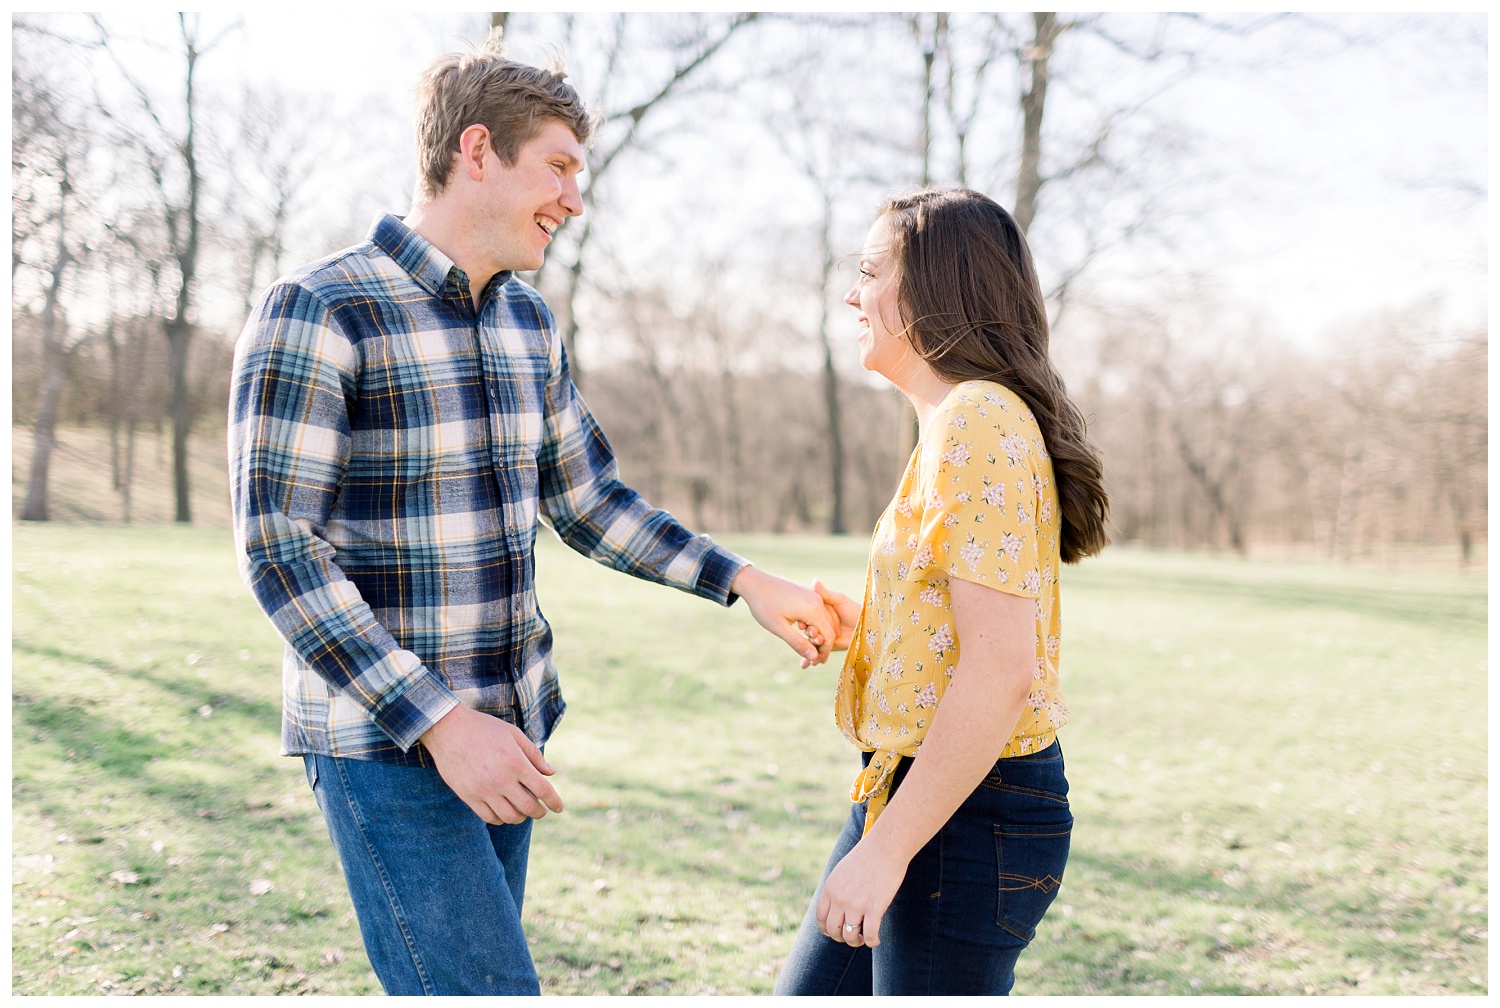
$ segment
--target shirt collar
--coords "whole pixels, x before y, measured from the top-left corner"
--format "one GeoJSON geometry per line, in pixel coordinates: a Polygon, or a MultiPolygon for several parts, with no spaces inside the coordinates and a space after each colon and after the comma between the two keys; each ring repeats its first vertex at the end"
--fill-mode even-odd
{"type": "MultiPolygon", "coordinates": [[[[405,224],[402,218],[393,214],[384,214],[377,218],[372,227],[369,240],[385,252],[421,286],[435,297],[469,299],[469,277],[450,258],[405,224]]],[[[488,288],[496,290],[511,278],[513,271],[501,271],[491,281],[488,288]]]]}

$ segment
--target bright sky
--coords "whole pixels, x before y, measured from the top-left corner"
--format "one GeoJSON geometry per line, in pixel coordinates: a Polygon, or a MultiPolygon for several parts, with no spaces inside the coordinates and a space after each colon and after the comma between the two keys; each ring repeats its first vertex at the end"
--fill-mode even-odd
{"type": "MultiPolygon", "coordinates": [[[[1163,99],[1159,107],[1196,138],[1203,175],[1183,187],[1185,211],[1170,248],[1123,249],[1103,258],[1090,276],[1097,289],[1147,299],[1166,273],[1204,274],[1295,342],[1316,343],[1329,331],[1424,298],[1434,298],[1449,325],[1483,326],[1487,313],[1487,89],[1486,18],[1459,14],[1341,52],[1273,61],[1265,67],[1204,71],[1163,99]]],[[[481,27],[484,15],[302,13],[243,14],[243,28],[204,61],[205,85],[221,85],[243,75],[272,80],[290,91],[310,94],[361,128],[362,162],[328,175],[314,205],[327,218],[367,220],[383,210],[404,211],[411,178],[409,94],[420,69],[438,53],[461,48],[481,27]]],[[[806,235],[816,208],[811,192],[778,155],[752,110],[721,104],[730,120],[665,139],[659,147],[671,156],[622,162],[600,214],[612,248],[625,243],[638,261],[682,270],[682,248],[728,247],[779,226],[791,241],[806,235]]],[[[513,55],[539,61],[534,15],[520,15],[513,55]]],[[[176,24],[167,14],[111,21],[167,37],[176,24]]],[[[1258,53],[1253,42],[1238,52],[1241,65],[1251,57],[1272,58],[1284,39],[1272,34],[1258,53]]],[[[850,214],[839,230],[852,251],[864,231],[865,216],[850,214]]],[[[1368,34],[1397,23],[1369,16],[1338,23],[1368,34]]],[[[878,83],[850,81],[850,95],[883,93],[878,83]]],[[[308,258],[327,252],[306,238],[301,253],[308,258]]],[[[784,249],[788,259],[811,259],[811,249],[784,249]]],[[[210,14],[204,24],[226,24],[229,18],[210,14]]],[[[1010,191],[992,193],[1008,205],[1010,191]]]]}

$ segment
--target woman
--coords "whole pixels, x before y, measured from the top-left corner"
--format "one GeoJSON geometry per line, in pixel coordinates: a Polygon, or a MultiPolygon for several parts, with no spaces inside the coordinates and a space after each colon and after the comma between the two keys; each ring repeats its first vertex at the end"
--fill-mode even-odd
{"type": "Polygon", "coordinates": [[[1107,505],[1098,457],[1050,359],[1045,307],[1026,242],[1011,215],[981,193],[959,189],[922,192],[884,204],[867,236],[858,281],[844,300],[859,312],[861,364],[894,382],[916,409],[921,435],[899,488],[874,533],[864,604],[817,586],[841,625],[835,647],[849,647],[835,703],[839,728],[863,752],[866,765],[853,787],[851,812],[777,986],[777,994],[1006,994],[1014,982],[1014,964],[1055,895],[1066,863],[1072,820],[1056,731],[1069,718],[1058,683],[1059,629],[1058,568],[1102,549],[1107,505]]]}

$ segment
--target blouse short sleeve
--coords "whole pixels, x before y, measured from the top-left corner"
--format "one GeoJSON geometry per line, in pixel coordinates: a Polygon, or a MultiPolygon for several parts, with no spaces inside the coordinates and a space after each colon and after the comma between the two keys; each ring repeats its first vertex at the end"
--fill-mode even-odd
{"type": "Polygon", "coordinates": [[[1043,593],[1042,537],[1055,509],[1050,465],[1033,417],[1017,397],[989,392],[950,395],[922,444],[923,457],[919,485],[914,490],[921,516],[910,568],[910,580],[949,576],[1034,599],[1043,593]]]}

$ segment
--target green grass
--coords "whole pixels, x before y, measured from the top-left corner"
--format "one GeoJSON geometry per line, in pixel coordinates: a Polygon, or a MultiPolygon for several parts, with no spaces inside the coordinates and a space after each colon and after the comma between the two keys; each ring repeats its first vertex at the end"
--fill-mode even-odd
{"type": "MultiPolygon", "coordinates": [[[[1064,685],[1076,718],[1063,733],[1077,822],[1065,886],[1019,970],[1018,993],[1482,993],[1487,990],[1485,589],[1482,578],[1148,554],[1118,549],[1065,575],[1064,685]]],[[[13,990],[17,993],[376,993],[341,878],[298,762],[277,757],[280,644],[235,574],[226,530],[15,526],[13,725],[13,990]]],[[[547,750],[570,811],[537,823],[525,918],[546,993],[768,993],[840,822],[856,758],[831,725],[832,666],[804,671],[744,613],[634,581],[586,562],[549,539],[541,545],[541,598],[555,630],[569,712],[547,750]]],[[[864,571],[861,541],[727,536],[725,541],[772,570],[857,591],[864,571]]]]}

